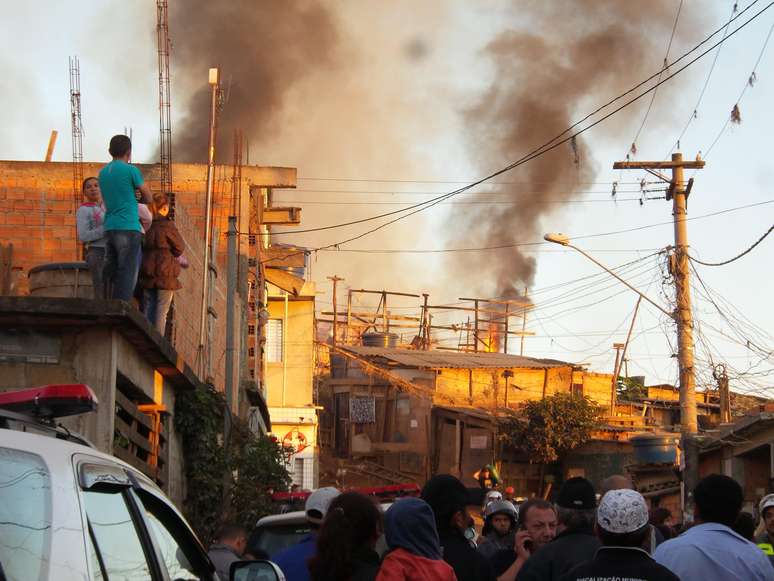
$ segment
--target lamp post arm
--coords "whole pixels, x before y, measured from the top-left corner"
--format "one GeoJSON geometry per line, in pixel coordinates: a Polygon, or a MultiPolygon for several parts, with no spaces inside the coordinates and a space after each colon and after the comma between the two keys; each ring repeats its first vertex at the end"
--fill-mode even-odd
{"type": "Polygon", "coordinates": [[[639,295],[648,302],[672,319],[676,318],[675,317],[674,313],[670,313],[660,305],[636,288],[589,254],[581,249],[571,244],[566,244],[566,246],[572,248],[580,253],[605,271],[627,287],[639,295]]]}

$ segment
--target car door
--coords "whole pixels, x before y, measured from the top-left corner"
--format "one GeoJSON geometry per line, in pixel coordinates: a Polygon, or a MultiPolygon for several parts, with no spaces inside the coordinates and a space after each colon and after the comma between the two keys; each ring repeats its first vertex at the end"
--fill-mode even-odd
{"type": "Polygon", "coordinates": [[[130,581],[214,581],[214,569],[185,521],[160,492],[152,491],[145,477],[119,464],[85,455],[77,455],[75,462],[81,493],[82,510],[89,554],[91,580],[130,581]]]}

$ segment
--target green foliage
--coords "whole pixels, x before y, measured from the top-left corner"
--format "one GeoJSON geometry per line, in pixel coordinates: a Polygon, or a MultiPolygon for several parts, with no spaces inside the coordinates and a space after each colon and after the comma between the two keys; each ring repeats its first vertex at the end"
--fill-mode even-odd
{"type": "Polygon", "coordinates": [[[199,388],[192,391],[182,391],[177,394],[174,417],[176,432],[181,436],[186,480],[186,494],[183,510],[190,523],[205,543],[210,540],[219,524],[224,495],[224,474],[226,470],[226,463],[222,440],[224,420],[225,402],[223,396],[211,389],[199,388]]]}
{"type": "Polygon", "coordinates": [[[627,377],[620,377],[617,386],[617,395],[619,399],[630,401],[638,401],[647,398],[647,388],[642,384],[627,377]]]}
{"type": "Polygon", "coordinates": [[[186,494],[183,510],[190,523],[205,543],[209,542],[220,524],[225,521],[235,521],[252,528],[258,518],[269,513],[271,491],[287,490],[290,478],[284,464],[280,446],[265,436],[255,436],[241,420],[233,418],[229,448],[224,445],[224,425],[227,409],[223,395],[210,388],[198,388],[192,391],[180,392],[176,398],[175,413],[175,429],[182,439],[186,482],[186,494]]]}
{"type": "Polygon", "coordinates": [[[232,434],[232,453],[231,463],[235,477],[231,493],[231,512],[234,516],[233,520],[249,529],[253,527],[259,518],[271,512],[270,496],[274,491],[287,490],[290,483],[290,477],[285,467],[283,451],[279,443],[267,437],[255,437],[244,424],[240,423],[234,427],[232,434]]]}
{"type": "Polygon", "coordinates": [[[543,463],[555,462],[563,454],[585,443],[590,439],[591,433],[598,423],[601,412],[600,408],[588,397],[564,393],[558,393],[541,400],[528,401],[517,413],[511,413],[501,426],[501,438],[505,444],[522,449],[535,461],[543,463]]]}

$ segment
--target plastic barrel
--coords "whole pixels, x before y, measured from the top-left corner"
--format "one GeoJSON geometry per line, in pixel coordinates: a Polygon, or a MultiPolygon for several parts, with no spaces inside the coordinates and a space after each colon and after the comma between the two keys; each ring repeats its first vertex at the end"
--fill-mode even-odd
{"type": "Polygon", "coordinates": [[[632,437],[630,441],[633,447],[634,457],[637,464],[657,464],[668,463],[672,464],[676,462],[676,449],[675,440],[676,436],[672,435],[645,434],[632,437]]]}

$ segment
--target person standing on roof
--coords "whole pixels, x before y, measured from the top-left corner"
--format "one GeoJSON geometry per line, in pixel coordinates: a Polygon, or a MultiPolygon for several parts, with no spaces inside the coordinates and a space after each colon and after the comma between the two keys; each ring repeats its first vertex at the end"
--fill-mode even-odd
{"type": "Polygon", "coordinates": [[[641,494],[631,489],[614,489],[604,495],[597,510],[596,532],[603,546],[598,549],[594,558],[575,567],[562,577],[560,581],[586,581],[590,579],[635,579],[639,581],[680,581],[679,577],[662,565],[655,562],[646,551],[641,548],[651,530],[647,505],[641,494]]]}
{"type": "Polygon", "coordinates": [[[135,190],[138,189],[144,201],[150,202],[152,194],[149,188],[144,182],[141,171],[129,163],[131,158],[132,146],[130,138],[125,135],[116,135],[110,140],[109,153],[114,159],[99,171],[99,184],[106,210],[104,225],[106,236],[105,280],[108,285],[111,298],[127,301],[131,299],[137,281],[142,235],[135,190]]]}
{"type": "Polygon", "coordinates": [[[500,551],[509,551],[513,549],[516,532],[517,514],[516,510],[511,503],[505,500],[492,501],[486,506],[484,525],[481,538],[477,548],[478,552],[491,562],[496,553],[500,551]]]}
{"type": "Polygon", "coordinates": [[[743,504],[743,492],[741,486],[729,476],[713,474],[702,479],[693,491],[695,525],[678,537],[664,542],[655,550],[654,559],[685,580],[718,581],[737,579],[748,581],[774,581],[774,568],[761,550],[732,530],[743,504]]]}
{"type": "Polygon", "coordinates": [[[471,504],[477,504],[481,500],[473,497],[460,480],[451,475],[437,475],[428,480],[422,490],[421,498],[429,504],[434,514],[443,558],[453,569],[459,581],[492,581],[496,579],[491,565],[470,543],[465,535],[470,519],[467,508],[471,504]]]}
{"type": "Polygon", "coordinates": [[[92,278],[93,293],[95,299],[103,299],[105,294],[104,290],[103,275],[106,240],[104,228],[105,209],[102,203],[99,182],[96,177],[87,177],[82,183],[82,191],[86,200],[78,209],[76,213],[76,220],[78,240],[86,246],[85,259],[92,278]]]}
{"type": "Polygon", "coordinates": [[[516,576],[517,581],[555,581],[575,566],[594,557],[596,551],[601,544],[594,532],[594,525],[596,513],[596,495],[592,483],[581,477],[575,477],[566,481],[560,489],[557,501],[558,534],[555,539],[532,554],[516,576]]]}
{"type": "Polygon", "coordinates": [[[457,578],[451,566],[442,559],[440,544],[433,511],[425,501],[415,498],[404,498],[396,501],[385,514],[385,535],[389,550],[382,563],[376,581],[455,581],[457,578]]]}
{"type": "Polygon", "coordinates": [[[339,496],[340,492],[336,488],[330,487],[323,487],[313,492],[307,499],[305,505],[306,519],[312,531],[296,545],[288,548],[271,557],[273,562],[278,565],[283,572],[287,581],[309,581],[310,579],[307,563],[316,553],[316,543],[318,532],[332,500],[339,496]]]}

